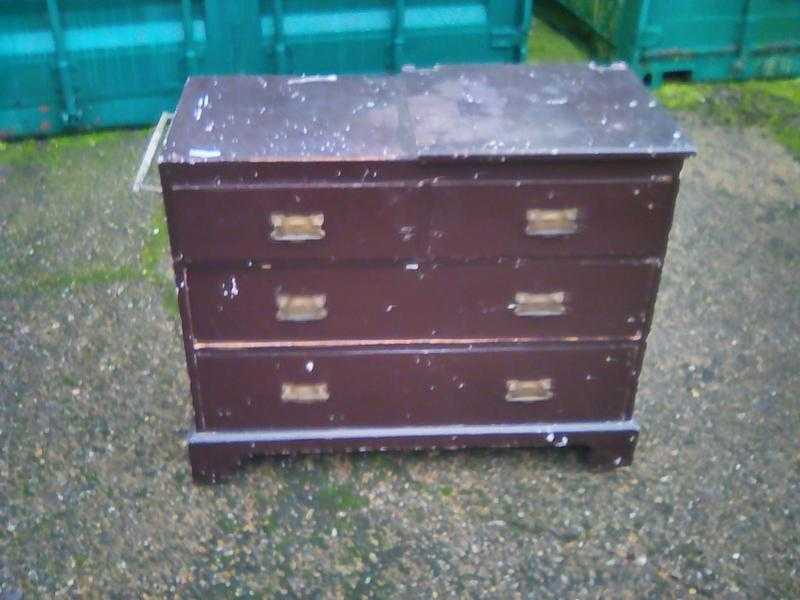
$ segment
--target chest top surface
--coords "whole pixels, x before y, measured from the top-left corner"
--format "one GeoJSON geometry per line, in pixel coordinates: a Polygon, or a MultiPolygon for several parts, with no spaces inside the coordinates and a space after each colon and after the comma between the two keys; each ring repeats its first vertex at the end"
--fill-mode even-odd
{"type": "Polygon", "coordinates": [[[684,157],[695,151],[670,115],[656,103],[634,73],[621,64],[604,67],[577,64],[540,66],[510,65],[474,66],[446,66],[385,76],[261,76],[191,77],[186,83],[159,162],[164,163],[244,162],[351,162],[393,160],[406,161],[471,157],[547,158],[560,157],[684,157]]]}

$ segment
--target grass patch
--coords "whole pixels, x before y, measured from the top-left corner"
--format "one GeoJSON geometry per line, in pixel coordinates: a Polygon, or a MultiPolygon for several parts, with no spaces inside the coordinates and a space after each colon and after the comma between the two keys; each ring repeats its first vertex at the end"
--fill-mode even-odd
{"type": "Polygon", "coordinates": [[[578,41],[569,38],[558,32],[545,22],[539,19],[534,19],[532,29],[528,39],[528,62],[534,63],[585,62],[589,60],[590,56],[587,48],[578,41]]]}
{"type": "Polygon", "coordinates": [[[671,110],[696,110],[704,105],[707,97],[712,93],[712,85],[693,84],[667,83],[656,91],[656,96],[663,105],[671,110]]]}
{"type": "MultiPolygon", "coordinates": [[[[158,287],[164,309],[172,316],[177,316],[179,312],[174,284],[170,273],[165,273],[162,267],[162,262],[169,254],[169,242],[164,205],[160,202],[150,219],[150,224],[140,252],[135,262],[117,267],[97,266],[51,274],[44,274],[16,281],[11,285],[0,285],[0,298],[6,298],[29,294],[70,289],[87,285],[107,284],[136,281],[147,281],[158,287]]],[[[40,146],[45,143],[38,140],[30,140],[17,143],[4,145],[9,154],[3,156],[5,164],[30,164],[32,153],[41,151],[40,146]]],[[[114,139],[113,133],[104,133],[90,136],[82,135],[76,137],[92,139],[78,141],[76,145],[84,146],[97,144],[99,140],[114,139]]],[[[58,138],[47,142],[68,145],[67,138],[58,138]]]]}
{"type": "Polygon", "coordinates": [[[36,164],[42,166],[60,167],[64,160],[76,152],[99,146],[118,143],[131,134],[129,130],[106,130],[88,133],[68,134],[41,139],[37,138],[31,138],[10,142],[0,142],[0,157],[2,164],[14,166],[36,164]]]}
{"type": "Polygon", "coordinates": [[[759,126],[765,129],[796,158],[800,160],[800,79],[766,81],[756,80],[738,83],[701,84],[679,83],[668,83],[657,90],[656,95],[667,108],[674,110],[693,111],[720,125],[735,127],[759,126]]]}
{"type": "MultiPolygon", "coordinates": [[[[0,198],[10,197],[18,202],[3,207],[0,217],[7,226],[5,243],[0,245],[0,253],[7,244],[29,244],[46,258],[51,256],[55,245],[70,242],[63,234],[36,238],[31,233],[41,226],[43,216],[40,208],[51,201],[54,207],[44,222],[49,227],[74,228],[87,194],[87,186],[101,185],[109,188],[108,193],[121,203],[130,201],[127,185],[117,179],[108,187],[104,177],[121,177],[112,167],[114,161],[124,159],[129,153],[131,131],[113,130],[1,143],[0,155],[0,198]]],[[[127,244],[134,243],[134,255],[123,262],[111,263],[89,258],[59,271],[42,273],[30,268],[28,256],[10,256],[0,267],[0,298],[58,292],[83,286],[104,285],[126,282],[148,282],[154,284],[166,310],[174,316],[178,312],[173,281],[167,261],[169,245],[163,204],[159,201],[149,220],[142,239],[126,240],[127,244]],[[140,241],[139,251],[135,252],[136,241],[140,241]]],[[[99,206],[95,195],[92,211],[99,206]]]]}
{"type": "Polygon", "coordinates": [[[41,153],[41,149],[45,146],[45,142],[33,139],[11,142],[0,142],[0,157],[3,165],[13,166],[33,164],[41,153]]]}
{"type": "Polygon", "coordinates": [[[141,265],[142,275],[149,278],[159,275],[159,265],[167,253],[169,244],[167,225],[163,203],[160,203],[150,220],[150,225],[147,238],[145,240],[139,257],[139,261],[141,265]]]}
{"type": "Polygon", "coordinates": [[[0,287],[0,298],[6,298],[35,293],[49,292],[73,288],[86,285],[107,284],[129,281],[134,281],[140,278],[136,270],[125,266],[118,268],[105,268],[105,267],[40,276],[35,279],[25,280],[8,287],[0,287]]]}
{"type": "Polygon", "coordinates": [[[169,253],[169,243],[166,219],[163,203],[160,203],[151,218],[148,233],[139,256],[140,273],[143,278],[157,286],[160,290],[163,308],[172,316],[178,316],[179,310],[173,281],[171,275],[165,275],[160,268],[161,263],[169,253]]]}
{"type": "Polygon", "coordinates": [[[357,493],[352,485],[346,484],[336,485],[332,484],[323,486],[318,490],[315,496],[316,504],[319,508],[333,512],[352,510],[356,510],[367,507],[370,503],[367,499],[357,493]]]}

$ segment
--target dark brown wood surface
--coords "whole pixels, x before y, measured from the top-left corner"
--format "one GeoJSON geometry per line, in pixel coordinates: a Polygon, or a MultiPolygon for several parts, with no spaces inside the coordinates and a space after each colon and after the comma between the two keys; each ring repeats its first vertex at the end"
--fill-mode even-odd
{"type": "Polygon", "coordinates": [[[381,187],[270,187],[262,189],[208,189],[173,192],[169,197],[171,231],[176,249],[186,260],[197,261],[314,259],[327,262],[362,259],[411,260],[469,258],[580,256],[648,256],[664,254],[676,189],[674,182],[599,180],[576,181],[524,182],[437,184],[421,189],[408,183],[381,187]],[[271,240],[270,214],[323,214],[325,238],[300,242],[271,240]],[[577,231],[564,236],[526,236],[526,210],[572,208],[577,211],[577,231]]]}
{"type": "Polygon", "coordinates": [[[400,259],[421,257],[425,241],[425,204],[408,185],[378,188],[272,188],[265,190],[213,190],[185,191],[176,193],[170,198],[171,231],[176,249],[187,259],[194,261],[312,259],[327,262],[358,259],[400,259]],[[271,240],[270,215],[275,212],[289,214],[324,214],[324,239],[299,242],[271,240]]]}
{"type": "Polygon", "coordinates": [[[671,218],[676,188],[672,183],[581,179],[577,174],[572,181],[519,182],[515,184],[477,184],[465,182],[458,185],[435,187],[430,190],[432,208],[429,256],[468,259],[490,257],[620,256],[658,256],[664,252],[671,218]],[[526,211],[530,209],[577,209],[577,232],[549,237],[525,235],[526,211]]]}
{"type": "Polygon", "coordinates": [[[626,68],[565,65],[445,67],[386,77],[201,77],[188,80],[159,161],[197,426],[189,441],[194,476],[207,481],[226,475],[246,457],[262,453],[389,448],[548,445],[590,446],[592,462],[613,467],[630,463],[638,434],[633,403],[684,158],[695,151],[688,139],[626,68]],[[296,321],[276,312],[287,297],[306,305],[312,295],[313,321],[296,321]],[[276,229],[275,217],[305,223],[289,235],[276,229]],[[554,295],[546,311],[535,307],[540,294],[554,295]],[[557,212],[554,227],[540,227],[546,211],[557,212]]]}
{"type": "Polygon", "coordinates": [[[197,423],[198,429],[241,429],[254,428],[418,425],[625,420],[630,417],[641,349],[637,344],[565,346],[518,345],[387,349],[310,349],[301,351],[269,352],[202,351],[197,354],[199,399],[202,410],[197,423]],[[550,400],[516,403],[505,400],[507,379],[533,380],[552,378],[553,396],[550,400]],[[302,384],[326,383],[331,397],[325,402],[306,404],[283,402],[280,396],[283,383],[302,384]]]}
{"type": "Polygon", "coordinates": [[[182,191],[205,191],[232,192],[278,188],[309,191],[319,188],[365,188],[406,185],[419,190],[436,185],[480,184],[527,182],[610,182],[646,184],[650,182],[671,184],[677,181],[683,165],[682,157],[653,157],[642,153],[623,157],[599,157],[591,159],[554,155],[530,158],[495,156],[472,156],[460,155],[447,159],[341,162],[336,161],[259,163],[246,161],[234,162],[160,163],[159,167],[166,201],[182,191]]]}
{"type": "Polygon", "coordinates": [[[394,266],[312,266],[239,269],[188,269],[187,282],[195,335],[199,342],[230,341],[258,341],[278,344],[289,341],[372,340],[480,339],[484,341],[525,338],[539,341],[573,339],[642,339],[648,319],[651,299],[657,286],[658,261],[560,260],[550,261],[514,260],[496,264],[446,265],[414,263],[394,266]],[[288,322],[277,319],[277,294],[302,295],[325,294],[327,317],[305,322],[288,322]],[[518,292],[543,294],[564,292],[564,314],[517,316],[515,298],[518,292]]]}
{"type": "Polygon", "coordinates": [[[183,163],[252,161],[269,163],[286,162],[447,159],[457,156],[539,157],[544,156],[686,156],[694,149],[669,115],[659,107],[632,71],[620,66],[605,68],[588,65],[474,65],[441,67],[401,73],[395,76],[263,77],[191,77],[186,84],[160,162],[183,163]]]}

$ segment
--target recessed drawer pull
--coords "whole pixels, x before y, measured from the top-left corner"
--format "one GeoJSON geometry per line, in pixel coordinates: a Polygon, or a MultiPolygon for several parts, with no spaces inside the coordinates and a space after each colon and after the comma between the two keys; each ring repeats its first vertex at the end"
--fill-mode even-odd
{"type": "Polygon", "coordinates": [[[328,384],[323,382],[323,383],[302,384],[298,383],[281,383],[281,398],[282,402],[289,403],[308,404],[319,403],[326,402],[329,398],[328,384]]]}
{"type": "Polygon", "coordinates": [[[525,317],[556,316],[565,314],[566,310],[565,302],[566,296],[564,291],[549,293],[539,293],[517,292],[514,298],[513,311],[516,316],[525,317]]]}
{"type": "Polygon", "coordinates": [[[278,308],[276,315],[277,321],[292,321],[296,322],[315,321],[324,319],[328,313],[326,306],[326,294],[300,295],[292,295],[280,293],[276,295],[276,304],[278,308]]]}
{"type": "Polygon", "coordinates": [[[527,236],[545,237],[567,235],[574,234],[577,230],[577,220],[578,212],[577,208],[569,208],[565,209],[527,209],[526,216],[527,223],[525,231],[527,236]]]}
{"type": "Polygon", "coordinates": [[[270,238],[276,241],[289,241],[296,242],[314,240],[322,240],[325,236],[325,231],[322,227],[324,220],[324,213],[298,214],[270,213],[270,220],[272,227],[270,238]]]}
{"type": "Polygon", "coordinates": [[[552,379],[547,378],[535,380],[506,380],[506,394],[505,399],[509,402],[521,402],[519,403],[546,401],[553,398],[552,385],[552,379]]]}

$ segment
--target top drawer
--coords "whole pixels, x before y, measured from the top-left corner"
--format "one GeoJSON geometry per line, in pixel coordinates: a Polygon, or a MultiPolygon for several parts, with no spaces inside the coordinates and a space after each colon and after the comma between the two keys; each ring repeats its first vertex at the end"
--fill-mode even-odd
{"type": "Polygon", "coordinates": [[[227,261],[299,259],[314,259],[327,261],[361,259],[386,259],[399,260],[420,258],[426,233],[420,231],[424,210],[421,199],[407,187],[368,187],[304,188],[291,186],[262,189],[205,189],[172,191],[165,196],[173,253],[188,261],[227,261]]]}
{"type": "Polygon", "coordinates": [[[464,259],[507,257],[558,257],[569,256],[620,257],[659,256],[664,253],[673,210],[675,187],[671,181],[618,182],[600,181],[575,183],[499,183],[467,185],[456,184],[433,189],[429,251],[431,255],[464,259]]]}
{"type": "Polygon", "coordinates": [[[297,185],[257,189],[227,185],[219,188],[171,190],[166,197],[173,253],[188,262],[302,260],[331,262],[353,260],[385,260],[402,261],[569,257],[642,257],[663,255],[671,221],[676,185],[671,181],[562,180],[553,182],[478,181],[439,184],[423,178],[419,184],[321,187],[297,185]]]}

